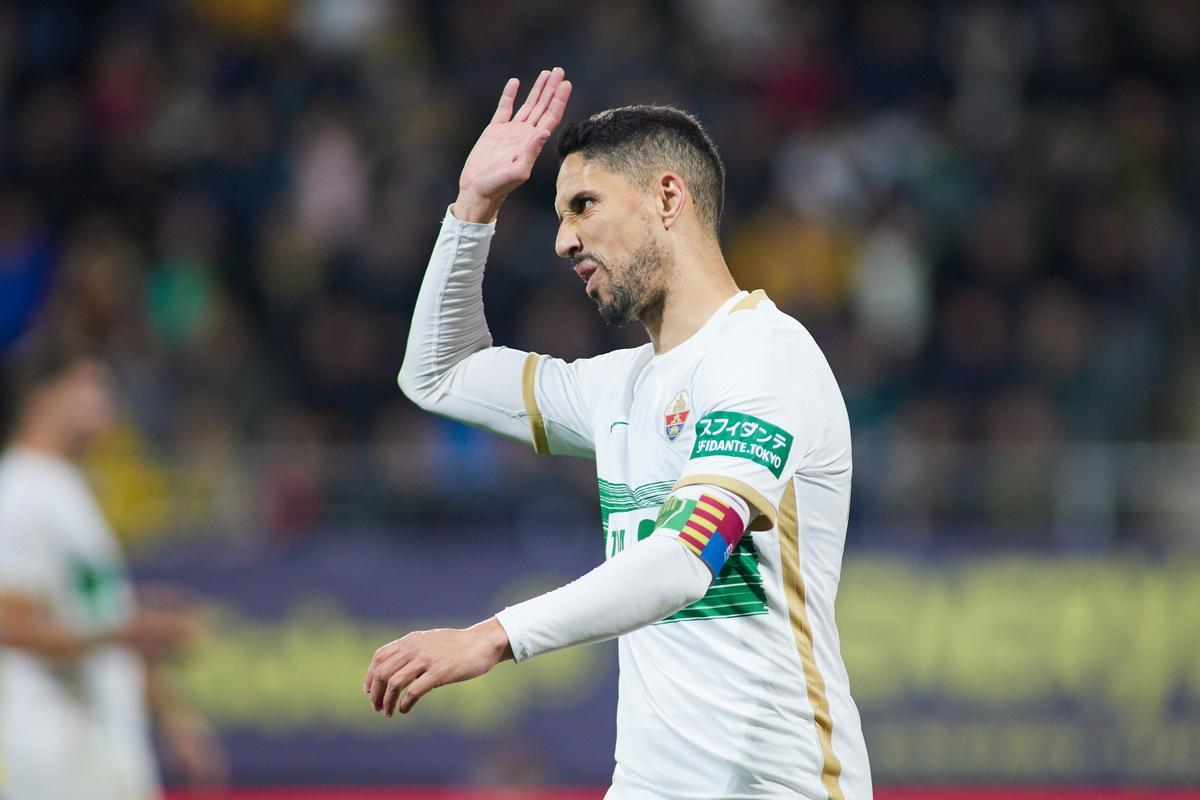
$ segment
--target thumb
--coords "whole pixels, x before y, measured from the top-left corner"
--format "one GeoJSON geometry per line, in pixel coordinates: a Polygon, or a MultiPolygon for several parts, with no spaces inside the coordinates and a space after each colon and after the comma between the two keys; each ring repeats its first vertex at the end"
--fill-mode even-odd
{"type": "Polygon", "coordinates": [[[513,157],[510,167],[515,174],[519,175],[521,180],[527,180],[530,176],[537,159],[549,136],[539,131],[528,140],[521,151],[513,157]]]}
{"type": "Polygon", "coordinates": [[[550,136],[550,132],[538,130],[531,138],[526,147],[527,154],[532,158],[536,158],[547,142],[550,136]]]}

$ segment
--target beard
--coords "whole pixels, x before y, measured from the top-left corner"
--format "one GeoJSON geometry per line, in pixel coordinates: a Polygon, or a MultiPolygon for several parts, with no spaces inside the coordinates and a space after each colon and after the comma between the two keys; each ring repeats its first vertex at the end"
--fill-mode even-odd
{"type": "Polygon", "coordinates": [[[602,319],[610,325],[619,326],[627,325],[640,318],[649,309],[661,307],[664,293],[662,282],[666,272],[668,256],[664,247],[652,236],[648,235],[625,263],[612,268],[601,263],[601,267],[608,273],[609,292],[607,297],[599,296],[595,298],[602,319]]]}

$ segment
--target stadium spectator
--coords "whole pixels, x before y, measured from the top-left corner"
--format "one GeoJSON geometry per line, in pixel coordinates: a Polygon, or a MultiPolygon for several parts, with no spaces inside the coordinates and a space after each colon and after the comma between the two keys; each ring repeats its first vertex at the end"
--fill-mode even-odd
{"type": "MultiPolygon", "coordinates": [[[[135,430],[161,468],[172,469],[195,443],[195,430],[172,423],[172,410],[195,394],[233,426],[221,433],[229,475],[261,453],[281,415],[319,420],[306,428],[348,468],[314,475],[312,511],[293,524],[311,527],[379,497],[364,447],[394,413],[399,352],[433,227],[419,221],[466,150],[463,116],[484,103],[496,76],[564,58],[584,107],[672,101],[703,116],[730,163],[725,242],[740,283],[762,288],[815,332],[845,384],[852,413],[885,449],[905,442],[916,410],[943,407],[960,442],[1002,447],[1029,434],[1001,426],[988,410],[1016,392],[1041,397],[1050,446],[1104,439],[1154,440],[1186,435],[1188,414],[1172,413],[1198,355],[1196,242],[1187,217],[1200,185],[1193,99],[1200,39],[1187,3],[928,6],[896,0],[873,0],[831,9],[754,1],[731,15],[722,3],[612,4],[578,11],[527,3],[189,3],[140,6],[17,2],[0,13],[0,176],[0,344],[43,326],[100,347],[127,388],[135,430]]],[[[569,277],[536,244],[551,236],[551,212],[513,198],[496,251],[511,282],[487,288],[496,337],[527,348],[557,344],[565,357],[631,345],[630,334],[565,312],[577,298],[569,277]]],[[[414,421],[445,457],[471,462],[491,491],[513,497],[486,444],[447,424],[414,421]]],[[[257,528],[278,487],[269,471],[257,503],[215,496],[210,526],[257,528]]],[[[582,514],[595,490],[548,475],[516,489],[531,504],[566,488],[582,514]]],[[[856,477],[857,516],[886,506],[889,479],[864,468],[856,477]]],[[[532,196],[547,195],[554,170],[538,167],[532,196]]],[[[982,491],[963,500],[984,520],[992,516],[982,491]]],[[[177,527],[207,527],[194,502],[177,527]]],[[[950,484],[929,487],[937,504],[952,504],[950,484]]],[[[452,492],[429,477],[424,496],[452,492]]]]}

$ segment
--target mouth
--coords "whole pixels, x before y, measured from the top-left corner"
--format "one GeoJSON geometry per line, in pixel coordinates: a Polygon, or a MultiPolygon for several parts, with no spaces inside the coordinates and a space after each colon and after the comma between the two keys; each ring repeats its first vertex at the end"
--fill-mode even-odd
{"type": "Polygon", "coordinates": [[[585,282],[585,293],[590,297],[594,298],[595,285],[600,280],[596,277],[601,271],[599,265],[592,261],[586,260],[579,263],[575,266],[575,273],[585,282]]]}
{"type": "Polygon", "coordinates": [[[575,267],[575,272],[585,283],[589,282],[590,278],[598,269],[597,265],[593,262],[587,261],[579,262],[575,267]]]}

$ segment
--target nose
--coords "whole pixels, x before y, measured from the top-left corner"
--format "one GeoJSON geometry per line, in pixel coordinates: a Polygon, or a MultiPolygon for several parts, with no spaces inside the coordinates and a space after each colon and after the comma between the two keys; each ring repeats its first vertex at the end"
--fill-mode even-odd
{"type": "Polygon", "coordinates": [[[573,226],[569,224],[568,220],[564,219],[560,223],[555,243],[556,253],[561,257],[566,258],[570,258],[582,250],[582,244],[573,226]]]}

